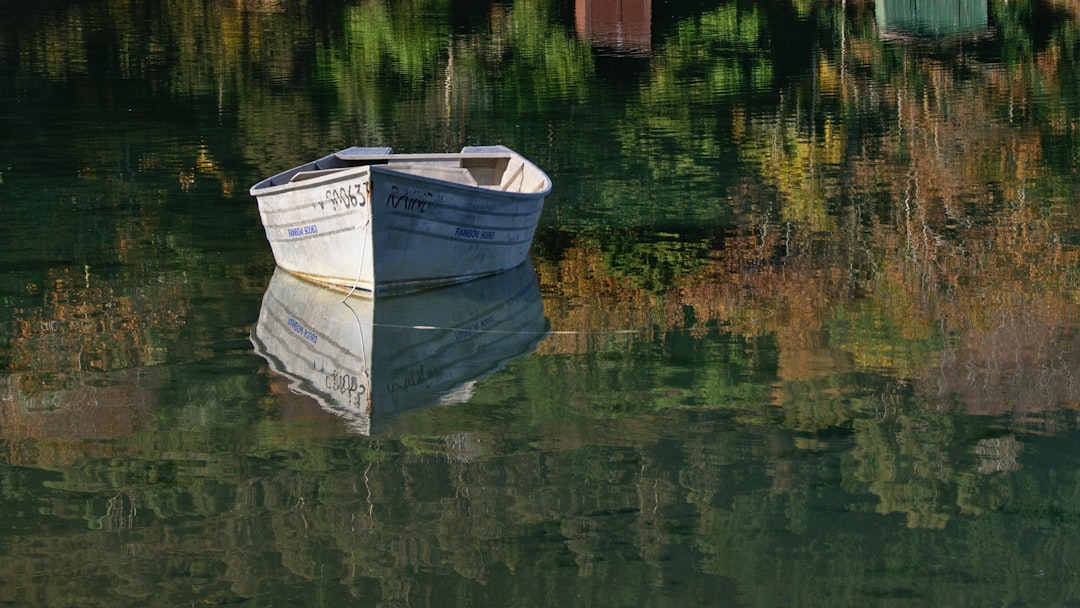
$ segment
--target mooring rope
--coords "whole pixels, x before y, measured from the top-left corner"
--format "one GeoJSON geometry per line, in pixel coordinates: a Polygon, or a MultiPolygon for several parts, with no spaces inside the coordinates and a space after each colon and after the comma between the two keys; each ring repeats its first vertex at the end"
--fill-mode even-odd
{"type": "MultiPolygon", "coordinates": [[[[363,271],[364,261],[368,247],[373,245],[370,238],[365,241],[365,246],[362,248],[357,273],[351,288],[345,295],[342,301],[344,303],[353,295],[358,288],[358,284],[363,271]]],[[[369,214],[357,225],[356,230],[363,230],[371,221],[371,215],[369,214]]]]}
{"type": "Polygon", "coordinates": [[[372,323],[371,327],[382,327],[428,331],[443,331],[521,335],[533,334],[538,335],[614,335],[643,333],[651,330],[647,329],[610,330],[600,331],[576,330],[503,330],[481,329],[462,327],[453,327],[426,325],[410,325],[379,323],[372,323]]]}

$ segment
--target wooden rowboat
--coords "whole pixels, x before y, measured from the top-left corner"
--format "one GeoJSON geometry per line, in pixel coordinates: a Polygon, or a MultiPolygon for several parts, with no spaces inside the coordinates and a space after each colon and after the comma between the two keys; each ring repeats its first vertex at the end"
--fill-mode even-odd
{"type": "Polygon", "coordinates": [[[468,283],[374,297],[364,291],[345,297],[340,293],[306,281],[277,268],[264,295],[261,311],[250,338],[257,353],[267,360],[271,371],[288,379],[290,391],[313,398],[321,408],[340,417],[353,432],[375,434],[406,412],[442,404],[468,401],[475,381],[502,368],[509,361],[532,352],[549,333],[538,281],[530,261],[513,269],[468,283]]]}
{"type": "Polygon", "coordinates": [[[502,146],[464,147],[460,153],[394,154],[390,148],[349,148],[267,178],[251,187],[250,193],[257,198],[263,226],[278,266],[314,282],[374,292],[456,283],[514,268],[525,262],[551,181],[545,173],[516,152],[502,146]]]}

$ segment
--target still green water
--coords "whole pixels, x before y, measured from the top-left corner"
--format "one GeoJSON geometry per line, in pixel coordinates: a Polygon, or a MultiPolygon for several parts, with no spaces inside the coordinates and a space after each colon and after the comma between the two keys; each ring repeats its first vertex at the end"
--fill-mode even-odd
{"type": "MultiPolygon", "coordinates": [[[[1076,2],[640,1],[387,2],[0,1],[0,604],[21,606],[1080,606],[1080,218],[1080,6],[1076,2]],[[290,309],[309,327],[344,312],[276,272],[248,186],[266,176],[347,145],[392,146],[399,152],[445,151],[497,142],[518,150],[549,172],[555,184],[538,230],[531,267],[465,289],[399,301],[389,318],[356,305],[348,313],[396,328],[374,347],[382,394],[368,418],[347,409],[351,369],[310,377],[281,357],[270,319],[290,309]]],[[[347,338],[331,332],[321,341],[350,352],[347,338]]]]}

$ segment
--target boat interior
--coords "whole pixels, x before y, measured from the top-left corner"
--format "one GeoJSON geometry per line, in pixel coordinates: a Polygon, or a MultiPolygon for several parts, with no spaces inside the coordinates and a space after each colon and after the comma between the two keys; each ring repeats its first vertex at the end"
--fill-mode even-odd
{"type": "Polygon", "coordinates": [[[453,183],[508,192],[527,193],[539,192],[549,186],[548,178],[540,171],[507,148],[500,146],[485,146],[481,147],[466,147],[459,153],[413,154],[393,154],[391,148],[349,148],[285,173],[272,181],[271,185],[300,182],[358,166],[373,166],[453,183]]]}

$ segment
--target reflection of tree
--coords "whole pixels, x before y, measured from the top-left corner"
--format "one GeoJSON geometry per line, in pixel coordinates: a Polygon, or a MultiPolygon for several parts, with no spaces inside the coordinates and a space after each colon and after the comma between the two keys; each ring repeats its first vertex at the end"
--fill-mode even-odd
{"type": "Polygon", "coordinates": [[[230,264],[220,255],[207,255],[206,248],[260,227],[231,225],[228,216],[190,207],[180,214],[175,206],[197,192],[205,202],[232,191],[233,180],[203,145],[193,148],[189,157],[181,150],[160,151],[122,144],[123,134],[115,140],[77,140],[57,155],[78,156],[71,180],[54,183],[56,172],[43,180],[21,163],[9,194],[22,203],[9,226],[12,246],[3,256],[7,265],[33,259],[24,270],[13,273],[0,308],[5,313],[0,410],[0,437],[8,463],[57,468],[87,457],[126,457],[140,450],[118,440],[138,436],[166,419],[168,386],[178,363],[204,360],[213,355],[208,342],[220,339],[232,313],[192,304],[207,293],[262,293],[267,258],[246,253],[241,264],[230,264]],[[217,335],[208,337],[198,330],[217,314],[217,335]]]}
{"type": "MultiPolygon", "coordinates": [[[[635,180],[601,186],[589,211],[607,220],[584,226],[552,273],[551,285],[573,285],[583,304],[552,312],[553,325],[603,331],[625,326],[628,318],[653,332],[636,338],[671,344],[663,328],[704,336],[713,323],[744,337],[773,336],[777,345],[779,386],[771,394],[790,426],[817,430],[855,425],[861,444],[885,454],[862,465],[860,478],[882,497],[882,510],[907,512],[911,525],[937,527],[958,510],[958,481],[974,470],[992,471],[971,458],[984,444],[938,455],[938,434],[919,447],[914,435],[900,442],[870,418],[881,413],[874,395],[903,394],[886,419],[904,429],[923,428],[956,410],[1010,418],[1009,426],[1041,432],[1055,427],[1056,411],[1077,403],[1072,350],[1078,306],[1075,292],[1078,255],[1068,208],[1072,161],[1046,158],[1046,138],[1070,137],[1068,108],[1058,84],[1070,69],[1060,39],[1075,25],[1056,26],[1052,36],[1041,38],[1038,18],[1026,18],[1016,36],[1034,39],[1027,60],[982,62],[983,44],[905,48],[875,40],[866,11],[812,13],[836,28],[833,40],[824,35],[804,74],[784,88],[781,103],[768,105],[729,99],[728,90],[753,96],[752,77],[730,87],[696,87],[694,75],[720,73],[728,58],[761,45],[736,45],[753,31],[778,31],[774,24],[754,25],[760,17],[728,7],[683,29],[660,50],[638,105],[629,108],[620,139],[629,161],[635,180]],[[725,178],[722,160],[733,151],[758,174],[751,178],[725,178]],[[683,227],[707,216],[716,228],[704,234],[683,227]],[[871,463],[895,460],[913,464],[895,473],[871,463]],[[945,501],[928,511],[919,506],[929,491],[945,501]],[[706,21],[724,32],[697,39],[687,32],[704,31],[706,21]],[[627,275],[611,292],[612,276],[627,275]]],[[[550,350],[575,349],[561,337],[544,346],[550,350]]],[[[762,58],[738,62],[746,70],[762,58]]],[[[706,403],[738,403],[723,397],[706,403]]]]}
{"type": "Polygon", "coordinates": [[[241,145],[261,176],[333,147],[356,143],[392,145],[402,150],[450,149],[473,143],[495,143],[507,136],[503,120],[491,125],[491,109],[496,106],[561,117],[565,104],[582,102],[588,94],[587,79],[594,71],[592,55],[551,15],[558,10],[544,0],[456,7],[441,0],[416,0],[405,6],[378,0],[367,0],[349,6],[320,2],[284,7],[274,2],[219,3],[195,6],[175,0],[133,7],[119,2],[61,5],[34,24],[13,19],[1,25],[12,64],[27,80],[15,83],[17,92],[33,94],[35,78],[76,87],[76,94],[92,98],[119,99],[126,114],[144,87],[183,106],[186,115],[194,101],[207,115],[198,118],[214,124],[223,118],[237,121],[248,139],[241,145]],[[458,35],[451,29],[455,20],[479,18],[485,19],[471,35],[458,35]]]}
{"type": "MultiPolygon", "coordinates": [[[[158,371],[180,349],[182,361],[218,360],[200,337],[185,333],[198,311],[193,291],[255,286],[262,278],[206,268],[190,217],[158,248],[171,191],[213,181],[227,197],[238,182],[214,160],[225,153],[200,143],[175,159],[135,154],[136,176],[155,182],[152,197],[124,190],[126,211],[91,200],[85,233],[115,235],[114,258],[154,278],[150,287],[103,282],[96,268],[52,268],[35,284],[44,301],[15,313],[4,438],[9,457],[0,470],[0,488],[13,506],[61,522],[50,535],[24,529],[3,555],[4,600],[21,603],[19,582],[50,572],[47,593],[93,603],[225,603],[317,586],[328,595],[420,604],[435,587],[480,600],[543,597],[569,604],[610,591],[610,580],[628,581],[615,599],[634,605],[666,602],[658,582],[680,580],[697,600],[725,585],[749,604],[867,603],[861,576],[895,583],[897,592],[991,604],[1007,595],[1052,604],[1061,594],[1040,581],[1072,580],[1077,479],[1027,466],[1042,456],[1025,443],[1063,433],[1076,405],[1077,254],[1072,207],[1074,157],[1058,157],[1046,141],[1076,139],[1066,84],[1075,80],[1071,21],[1032,35],[1029,3],[991,5],[1011,54],[1001,63],[979,60],[985,48],[919,50],[881,44],[858,11],[799,2],[792,13],[817,21],[817,48],[787,82],[767,46],[788,26],[783,13],[730,4],[676,24],[620,119],[591,126],[622,148],[551,145],[556,166],[587,173],[551,216],[556,228],[538,264],[556,334],[516,367],[521,383],[484,382],[470,408],[439,408],[409,423],[404,439],[346,440],[263,418],[282,407],[279,399],[249,400],[262,390],[258,377],[158,371]],[[913,528],[953,528],[941,542],[919,534],[899,536],[879,514],[895,514],[913,528]],[[911,564],[927,542],[949,543],[953,564],[911,564]],[[80,577],[101,554],[131,556],[84,584],[80,577]],[[587,171],[597,155],[621,153],[606,176],[587,171]],[[198,265],[210,285],[185,285],[183,269],[198,265]],[[10,464],[65,469],[32,479],[10,464]],[[991,568],[1006,580],[970,589],[991,568]],[[147,391],[125,393],[100,384],[124,383],[147,391]]],[[[107,74],[164,87],[179,99],[205,97],[250,134],[241,152],[262,175],[333,141],[451,147],[473,137],[509,137],[517,117],[471,123],[504,104],[529,115],[561,145],[576,125],[559,114],[588,104],[592,60],[536,1],[490,6],[485,35],[459,36],[446,26],[446,3],[416,3],[414,12],[368,1],[342,8],[340,23],[320,23],[318,7],[281,15],[217,4],[194,9],[173,1],[154,20],[127,5],[73,5],[67,18],[39,26],[44,45],[13,37],[30,71],[63,81],[107,74]],[[124,36],[97,42],[67,24],[106,9],[124,36]]],[[[126,165],[118,151],[79,150],[84,178],[126,165]]],[[[56,210],[33,211],[43,225],[56,210]]]]}
{"type": "Polygon", "coordinates": [[[952,416],[923,412],[900,414],[884,423],[865,421],[857,422],[856,448],[852,450],[851,457],[857,464],[852,474],[853,479],[868,483],[871,491],[881,500],[877,506],[878,513],[902,513],[906,515],[908,526],[920,528],[942,528],[957,509],[955,482],[955,460],[945,451],[956,442],[952,416]]]}
{"type": "MultiPolygon", "coordinates": [[[[472,430],[472,442],[499,448],[463,460],[391,439],[313,436],[288,423],[251,419],[234,426],[152,431],[112,442],[130,454],[122,458],[86,458],[50,478],[47,492],[8,465],[0,465],[0,488],[9,504],[46,508],[57,524],[47,537],[29,529],[0,558],[5,583],[44,575],[50,592],[90,605],[173,605],[177,601],[212,604],[285,597],[316,585],[326,602],[348,600],[419,605],[444,605],[425,594],[434,586],[477,603],[544,597],[564,601],[603,594],[609,604],[639,605],[643,600],[706,603],[723,586],[731,597],[773,605],[805,603],[824,596],[841,605],[861,605],[868,585],[977,603],[996,593],[1048,600],[1061,590],[1042,585],[1042,577],[1064,576],[1077,552],[1066,539],[1076,531],[1065,514],[1078,489],[1077,480],[1047,473],[1032,475],[1021,489],[1004,476],[966,477],[960,493],[965,509],[985,509],[980,519],[958,517],[952,467],[968,460],[962,454],[965,436],[983,431],[958,427],[949,416],[925,412],[876,424],[866,421],[853,433],[797,438],[777,426],[744,425],[687,410],[619,418],[586,426],[565,415],[519,431],[505,428],[508,420],[540,405],[536,394],[493,421],[486,402],[503,408],[513,400],[481,390],[479,407],[433,409],[444,421],[434,426],[449,443],[455,423],[472,430]],[[951,516],[950,532],[933,538],[914,532],[901,535],[875,512],[904,513],[909,525],[937,527],[951,516]],[[941,555],[926,543],[947,543],[948,563],[920,563],[917,555],[941,555]],[[990,565],[1000,576],[977,585],[970,582],[990,565]],[[861,499],[860,484],[873,484],[881,500],[861,499]],[[1009,554],[1031,556],[1037,563],[1005,559],[1009,554]],[[48,570],[37,561],[42,552],[50,556],[48,570]],[[820,484],[845,472],[843,483],[820,484]],[[611,578],[622,581],[614,596],[611,578]]],[[[985,463],[1016,446],[983,439],[978,457],[985,463]]],[[[4,584],[0,593],[6,601],[20,601],[21,584],[4,584]]],[[[437,441],[418,419],[411,432],[437,441]]],[[[192,398],[209,402],[209,391],[192,398]]]]}

